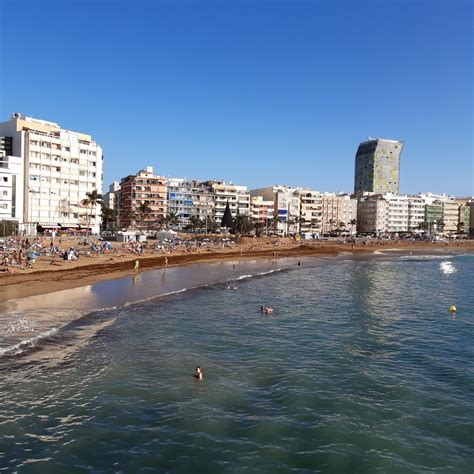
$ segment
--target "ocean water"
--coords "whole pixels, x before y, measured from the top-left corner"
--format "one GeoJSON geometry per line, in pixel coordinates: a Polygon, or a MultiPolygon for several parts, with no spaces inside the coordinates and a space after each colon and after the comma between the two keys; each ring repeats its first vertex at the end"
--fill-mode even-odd
{"type": "Polygon", "coordinates": [[[368,258],[340,257],[304,259],[299,268],[294,260],[233,262],[154,271],[76,290],[6,304],[0,314],[2,355],[0,361],[0,472],[41,473],[123,472],[247,473],[328,472],[369,473],[472,473],[474,456],[474,291],[474,255],[405,255],[384,251],[368,258]],[[273,316],[263,316],[257,309],[265,303],[274,307],[273,316]],[[197,382],[192,376],[195,366],[202,366],[204,379],[197,382]],[[454,303],[458,310],[453,316],[447,309],[454,303]]]}

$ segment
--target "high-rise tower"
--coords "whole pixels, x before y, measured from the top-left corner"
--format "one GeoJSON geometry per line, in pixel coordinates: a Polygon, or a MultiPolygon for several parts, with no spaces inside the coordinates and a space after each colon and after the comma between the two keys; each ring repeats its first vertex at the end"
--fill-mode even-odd
{"type": "Polygon", "coordinates": [[[355,161],[355,172],[354,193],[370,192],[381,194],[388,193],[399,194],[399,188],[400,155],[403,147],[403,142],[395,140],[369,138],[369,140],[361,143],[358,148],[355,161]]]}

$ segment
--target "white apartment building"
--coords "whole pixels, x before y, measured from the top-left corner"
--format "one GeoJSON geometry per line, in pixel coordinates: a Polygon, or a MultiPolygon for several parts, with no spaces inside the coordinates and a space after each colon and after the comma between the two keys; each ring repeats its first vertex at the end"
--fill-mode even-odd
{"type": "Polygon", "coordinates": [[[0,157],[0,221],[13,221],[19,224],[22,220],[23,198],[23,184],[22,161],[20,157],[4,155],[0,157]]]}
{"type": "Polygon", "coordinates": [[[260,196],[267,201],[273,201],[274,205],[274,216],[277,220],[275,230],[282,235],[286,235],[299,232],[300,218],[300,193],[303,188],[293,188],[281,185],[276,185],[270,187],[254,189],[250,191],[251,197],[260,196]]]}
{"type": "Polygon", "coordinates": [[[387,200],[381,194],[367,194],[359,198],[357,212],[357,231],[360,233],[372,233],[381,234],[387,232],[387,226],[389,207],[387,200]]]}
{"type": "Polygon", "coordinates": [[[250,216],[250,195],[246,186],[235,185],[231,183],[227,184],[222,181],[213,181],[204,183],[209,185],[213,200],[213,212],[215,221],[219,226],[222,220],[227,203],[228,201],[232,216],[235,220],[236,215],[246,216],[250,216]]]}
{"type": "Polygon", "coordinates": [[[322,197],[321,193],[316,191],[302,190],[300,193],[300,230],[304,233],[310,232],[318,235],[321,233],[322,225],[322,197]]]}
{"type": "Polygon", "coordinates": [[[250,215],[253,221],[262,223],[271,228],[273,223],[274,211],[274,204],[273,200],[264,200],[262,196],[252,196],[251,199],[250,215]]]}
{"type": "Polygon", "coordinates": [[[409,228],[409,212],[410,208],[408,196],[388,193],[383,196],[388,204],[387,222],[385,232],[407,232],[409,228]]]}
{"type": "Polygon", "coordinates": [[[13,155],[20,157],[22,163],[23,201],[21,222],[28,233],[34,233],[38,224],[46,229],[89,227],[94,232],[98,232],[100,223],[100,205],[93,210],[80,204],[86,197],[86,193],[95,191],[102,193],[102,149],[89,135],[62,129],[57,123],[26,117],[14,112],[10,120],[0,124],[0,136],[12,137],[12,147],[13,155]]]}
{"type": "Polygon", "coordinates": [[[412,232],[420,229],[420,224],[424,223],[425,217],[425,202],[421,197],[417,196],[408,196],[408,207],[409,205],[408,214],[408,231],[412,232]]]}
{"type": "Polygon", "coordinates": [[[346,194],[325,193],[321,195],[322,199],[321,230],[324,233],[329,233],[337,229],[344,230],[352,232],[354,227],[350,222],[357,219],[357,199],[346,194]]]}
{"type": "Polygon", "coordinates": [[[110,186],[109,184],[109,191],[105,194],[104,194],[103,198],[105,206],[111,209],[115,210],[117,206],[117,203],[118,193],[120,190],[120,184],[118,181],[114,181],[110,186]]]}
{"type": "MultiPolygon", "coordinates": [[[[193,205],[192,206],[192,216],[197,218],[206,223],[206,227],[207,229],[207,224],[212,219],[214,219],[214,198],[210,187],[205,183],[193,180],[188,182],[190,191],[192,196],[193,205]]],[[[215,220],[215,223],[220,227],[220,221],[215,220]]]]}

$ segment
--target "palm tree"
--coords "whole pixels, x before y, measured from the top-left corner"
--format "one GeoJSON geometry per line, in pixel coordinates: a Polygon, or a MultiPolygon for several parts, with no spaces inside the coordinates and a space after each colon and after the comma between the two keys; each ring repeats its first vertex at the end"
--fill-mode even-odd
{"type": "Polygon", "coordinates": [[[279,216],[277,215],[275,215],[272,220],[273,226],[274,231],[278,231],[278,224],[281,222],[279,216]]]}
{"type": "Polygon", "coordinates": [[[253,222],[253,223],[255,230],[255,235],[258,237],[262,236],[261,235],[261,231],[264,226],[263,222],[262,222],[257,219],[253,222]]]}
{"type": "Polygon", "coordinates": [[[459,234],[463,233],[463,230],[465,226],[465,223],[463,222],[459,222],[457,225],[457,233],[459,234]]]}
{"type": "Polygon", "coordinates": [[[201,219],[200,219],[196,216],[191,216],[189,220],[191,229],[194,233],[196,230],[196,229],[200,228],[201,224],[201,219]]]}
{"type": "Polygon", "coordinates": [[[445,227],[445,223],[443,219],[440,219],[437,224],[437,228],[442,235],[445,227]]]}
{"type": "Polygon", "coordinates": [[[424,222],[420,222],[417,227],[417,229],[421,231],[425,231],[429,229],[429,227],[428,223],[424,222]]]}
{"type": "Polygon", "coordinates": [[[140,204],[136,209],[136,215],[138,219],[139,223],[139,229],[141,232],[143,224],[152,211],[148,201],[144,201],[140,203],[140,204]]]}
{"type": "Polygon", "coordinates": [[[108,207],[104,204],[102,204],[101,213],[102,223],[104,231],[105,230],[109,230],[109,223],[112,223],[112,228],[115,224],[116,218],[116,210],[108,207]]]}
{"type": "Polygon", "coordinates": [[[346,225],[345,222],[341,221],[339,223],[339,234],[343,234],[342,233],[345,229],[346,225]]]}
{"type": "Polygon", "coordinates": [[[353,219],[350,221],[351,229],[351,234],[353,234],[353,230],[354,226],[357,226],[357,219],[353,219]]]}
{"type": "Polygon", "coordinates": [[[90,211],[88,217],[88,221],[87,226],[89,232],[90,229],[90,225],[92,218],[93,211],[95,210],[97,205],[103,203],[103,196],[96,190],[86,193],[86,197],[81,201],[81,205],[86,207],[90,207],[90,211]]]}
{"type": "Polygon", "coordinates": [[[336,223],[337,222],[333,219],[331,219],[328,221],[330,228],[330,234],[333,231],[334,227],[334,226],[336,223]]]}
{"type": "Polygon", "coordinates": [[[170,212],[166,218],[166,222],[169,227],[171,227],[174,225],[178,225],[179,223],[179,218],[177,214],[173,212],[170,212]]]}
{"type": "Polygon", "coordinates": [[[126,210],[122,210],[120,211],[118,216],[119,222],[120,227],[131,227],[133,226],[136,219],[137,219],[137,215],[134,209],[130,209],[126,210]]]}
{"type": "Polygon", "coordinates": [[[235,233],[246,234],[250,232],[253,228],[254,226],[248,216],[244,215],[237,215],[234,221],[233,228],[233,229],[235,233]]]}

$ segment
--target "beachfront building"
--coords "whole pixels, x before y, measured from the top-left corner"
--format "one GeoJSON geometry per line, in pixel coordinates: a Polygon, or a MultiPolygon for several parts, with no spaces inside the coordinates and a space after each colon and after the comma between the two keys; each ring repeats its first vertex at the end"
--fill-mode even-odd
{"type": "Polygon", "coordinates": [[[459,226],[459,204],[454,197],[445,194],[421,193],[419,196],[425,201],[425,226],[428,232],[449,235],[457,233],[459,226]]]}
{"type": "Polygon", "coordinates": [[[420,231],[424,228],[425,212],[425,203],[423,199],[419,196],[408,195],[408,232],[415,232],[420,231]]]}
{"type": "Polygon", "coordinates": [[[395,195],[388,192],[384,197],[388,204],[387,222],[386,229],[387,232],[395,233],[408,231],[409,223],[409,198],[405,195],[395,195]]]}
{"type": "Polygon", "coordinates": [[[322,225],[322,196],[319,191],[302,190],[300,193],[300,227],[301,233],[309,233],[312,235],[321,235],[322,225]]]}
{"type": "Polygon", "coordinates": [[[16,157],[5,153],[11,153],[11,149],[7,150],[2,147],[4,142],[0,136],[0,222],[13,224],[17,229],[22,220],[23,198],[23,182],[22,161],[21,157],[16,157]]]}
{"type": "Polygon", "coordinates": [[[425,205],[425,217],[424,221],[426,226],[426,230],[427,230],[429,234],[434,234],[443,231],[443,204],[441,200],[437,200],[425,205]]]}
{"type": "Polygon", "coordinates": [[[469,203],[469,211],[470,209],[469,216],[470,216],[469,221],[469,234],[470,236],[474,236],[474,199],[470,199],[472,200],[469,203]]]}
{"type": "Polygon", "coordinates": [[[264,200],[262,196],[252,196],[250,203],[250,216],[253,222],[258,223],[265,227],[266,230],[271,229],[273,224],[274,208],[274,204],[272,200],[264,200]]]}
{"type": "Polygon", "coordinates": [[[402,141],[374,138],[370,138],[366,141],[361,143],[358,148],[355,159],[355,168],[354,193],[359,193],[369,192],[379,194],[389,193],[398,194],[399,190],[399,182],[400,156],[404,145],[402,141]]]}
{"type": "Polygon", "coordinates": [[[156,228],[163,224],[167,211],[167,182],[166,178],[154,174],[153,167],[149,166],[134,175],[130,175],[122,179],[120,183],[120,189],[118,192],[118,213],[119,225],[123,228],[139,226],[138,227],[156,228]],[[139,212],[141,204],[146,204],[150,210],[146,215],[140,216],[139,212]]]}
{"type": "Polygon", "coordinates": [[[167,181],[167,212],[168,216],[174,216],[177,220],[177,227],[181,229],[189,225],[190,219],[193,215],[193,192],[191,183],[182,178],[169,178],[167,181]]]}
{"type": "Polygon", "coordinates": [[[221,223],[227,203],[229,203],[229,207],[233,218],[235,219],[238,215],[250,217],[250,195],[246,186],[236,185],[222,181],[213,181],[202,182],[203,186],[208,186],[213,202],[212,210],[213,214],[213,218],[218,225],[221,223]]]}
{"type": "Polygon", "coordinates": [[[453,199],[451,200],[447,200],[443,202],[443,234],[449,235],[456,234],[458,229],[459,219],[459,204],[453,199]]]}
{"type": "Polygon", "coordinates": [[[110,186],[109,184],[109,190],[108,192],[104,194],[103,198],[104,204],[107,208],[114,210],[117,208],[117,204],[118,194],[120,190],[120,184],[118,181],[114,181],[110,186]]]}
{"type": "Polygon", "coordinates": [[[212,227],[216,223],[220,226],[220,222],[215,221],[214,214],[214,198],[211,187],[209,186],[207,182],[202,182],[197,180],[193,180],[188,182],[188,183],[192,197],[193,204],[191,209],[192,215],[195,219],[199,219],[203,223],[207,233],[208,227],[212,227]]]}
{"type": "Polygon", "coordinates": [[[296,188],[279,185],[268,187],[255,189],[250,191],[251,197],[261,196],[263,200],[269,201],[273,202],[274,229],[278,234],[283,235],[294,234],[299,232],[300,220],[300,192],[303,191],[302,188],[296,188]]]}
{"type": "Polygon", "coordinates": [[[469,232],[471,218],[470,215],[470,207],[468,198],[461,200],[457,200],[459,207],[458,225],[457,234],[468,234],[469,232]]]}
{"type": "Polygon", "coordinates": [[[360,233],[374,233],[378,235],[387,232],[387,225],[389,209],[389,204],[382,194],[367,194],[364,195],[359,197],[357,211],[357,231],[360,233]]]}
{"type": "Polygon", "coordinates": [[[321,196],[322,200],[321,225],[321,232],[324,234],[330,233],[336,230],[340,231],[345,230],[353,229],[352,222],[357,219],[357,199],[350,195],[346,194],[324,193],[321,196]]]}
{"type": "Polygon", "coordinates": [[[56,123],[23,116],[18,113],[13,113],[10,120],[0,123],[0,136],[11,138],[11,154],[21,159],[21,175],[16,179],[22,181],[23,198],[15,203],[21,211],[20,224],[26,233],[35,233],[38,226],[44,229],[73,228],[88,228],[93,232],[98,232],[100,223],[100,205],[91,208],[81,205],[87,193],[93,191],[102,192],[102,148],[87,134],[63,129],[56,123]]]}

